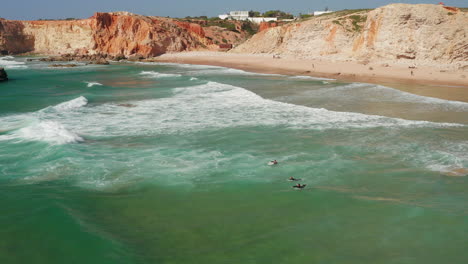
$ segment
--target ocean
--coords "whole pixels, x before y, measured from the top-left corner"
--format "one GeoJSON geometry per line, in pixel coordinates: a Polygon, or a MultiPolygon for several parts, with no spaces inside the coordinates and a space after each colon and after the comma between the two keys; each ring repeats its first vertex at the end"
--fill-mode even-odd
{"type": "Polygon", "coordinates": [[[253,73],[222,67],[164,63],[113,63],[109,65],[83,65],[71,68],[51,68],[49,62],[27,61],[25,57],[0,57],[0,67],[5,67],[11,80],[0,85],[0,263],[255,263],[468,263],[468,103],[423,96],[376,84],[348,83],[332,79],[253,73]],[[306,189],[296,190],[291,187],[297,183],[306,184],[306,189]],[[270,160],[278,160],[278,165],[268,166],[270,160]],[[290,176],[302,180],[295,182],[287,181],[290,176]]]}

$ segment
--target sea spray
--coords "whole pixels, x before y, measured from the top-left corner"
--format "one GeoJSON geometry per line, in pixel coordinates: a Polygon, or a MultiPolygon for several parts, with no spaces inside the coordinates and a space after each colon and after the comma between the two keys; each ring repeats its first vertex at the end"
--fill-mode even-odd
{"type": "Polygon", "coordinates": [[[42,141],[47,142],[53,144],[61,144],[74,143],[78,142],[83,141],[83,138],[65,128],[65,126],[57,122],[53,121],[41,121],[21,129],[16,132],[20,137],[27,140],[42,141]]]}

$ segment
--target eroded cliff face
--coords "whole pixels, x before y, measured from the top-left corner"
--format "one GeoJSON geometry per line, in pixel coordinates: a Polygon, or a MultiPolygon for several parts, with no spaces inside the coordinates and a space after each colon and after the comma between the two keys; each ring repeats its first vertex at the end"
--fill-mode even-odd
{"type": "Polygon", "coordinates": [[[141,16],[125,12],[117,12],[113,13],[97,13],[92,17],[88,19],[68,21],[16,21],[0,20],[0,52],[8,54],[17,54],[27,52],[52,55],[67,54],[100,54],[129,56],[138,54],[144,57],[156,56],[168,52],[175,52],[202,49],[211,44],[209,39],[205,37],[203,29],[198,24],[183,23],[167,18],[141,16]]]}
{"type": "Polygon", "coordinates": [[[202,42],[203,36],[201,31],[194,31],[189,24],[188,27],[179,24],[175,21],[170,19],[140,16],[124,12],[116,13],[96,13],[92,20],[92,25],[93,37],[95,45],[93,50],[106,54],[115,55],[121,54],[127,56],[134,54],[139,54],[145,57],[156,56],[168,52],[177,52],[201,48],[206,45],[202,42]]]}
{"type": "Polygon", "coordinates": [[[0,55],[23,53],[32,51],[34,48],[34,37],[25,34],[24,29],[25,28],[24,24],[19,21],[11,21],[3,19],[0,19],[0,55]]]}
{"type": "Polygon", "coordinates": [[[456,8],[450,8],[439,5],[426,5],[391,4],[369,12],[365,11],[349,14],[322,16],[298,23],[290,24],[265,30],[257,34],[249,40],[232,51],[243,53],[277,53],[306,58],[325,58],[340,60],[384,61],[399,62],[410,64],[424,64],[431,65],[439,63],[464,65],[468,64],[468,13],[463,12],[456,8]]]}
{"type": "Polygon", "coordinates": [[[85,52],[93,47],[93,34],[91,26],[93,21],[89,18],[84,20],[66,21],[21,21],[24,27],[23,34],[30,39],[33,40],[33,46],[31,52],[43,54],[64,54],[73,53],[77,51],[85,52]]]}

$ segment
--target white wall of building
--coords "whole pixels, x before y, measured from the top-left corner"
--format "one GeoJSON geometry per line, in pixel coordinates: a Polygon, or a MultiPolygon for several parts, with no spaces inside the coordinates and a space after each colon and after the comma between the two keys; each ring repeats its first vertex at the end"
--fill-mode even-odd
{"type": "Polygon", "coordinates": [[[276,20],[279,20],[275,17],[249,17],[248,20],[254,23],[259,24],[262,22],[278,21],[276,20]]]}
{"type": "Polygon", "coordinates": [[[321,14],[331,13],[335,11],[314,11],[313,14],[314,16],[323,15],[321,14]]]}
{"type": "Polygon", "coordinates": [[[219,18],[223,20],[230,17],[229,16],[228,14],[222,14],[218,16],[219,18]]]}

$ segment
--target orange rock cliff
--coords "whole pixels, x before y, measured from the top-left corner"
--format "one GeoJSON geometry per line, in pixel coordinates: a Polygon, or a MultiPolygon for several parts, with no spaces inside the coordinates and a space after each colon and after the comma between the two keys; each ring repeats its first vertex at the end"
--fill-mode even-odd
{"type": "Polygon", "coordinates": [[[128,56],[133,55],[140,55],[144,57],[156,56],[169,52],[177,52],[204,49],[212,49],[216,47],[205,35],[203,28],[197,24],[182,22],[167,18],[142,16],[125,12],[116,12],[114,13],[97,13],[89,19],[66,21],[16,21],[0,19],[0,53],[5,54],[35,53],[51,55],[70,54],[99,54],[128,56]]]}

